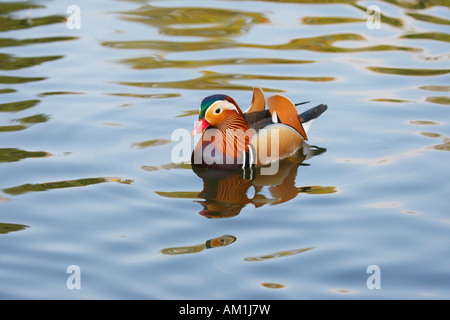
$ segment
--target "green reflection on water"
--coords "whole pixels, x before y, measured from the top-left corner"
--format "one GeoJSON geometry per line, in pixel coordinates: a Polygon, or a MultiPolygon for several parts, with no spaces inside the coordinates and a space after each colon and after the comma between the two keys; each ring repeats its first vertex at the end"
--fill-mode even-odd
{"type": "Polygon", "coordinates": [[[445,74],[450,73],[450,69],[423,69],[401,68],[379,67],[368,67],[366,68],[370,70],[378,73],[389,74],[401,75],[412,76],[430,76],[441,75],[445,74]]]}
{"type": "Polygon", "coordinates": [[[302,19],[302,23],[312,25],[334,24],[341,23],[365,22],[367,20],[365,19],[356,18],[342,17],[313,17],[307,16],[309,17],[303,17],[302,19]]]}
{"type": "Polygon", "coordinates": [[[414,39],[422,39],[435,40],[447,42],[450,42],[450,35],[446,33],[438,32],[428,32],[426,33],[417,33],[409,34],[401,36],[401,38],[414,39]]]}
{"type": "MultiPolygon", "coordinates": [[[[380,13],[380,17],[381,23],[385,23],[390,25],[394,27],[403,27],[404,24],[402,20],[397,18],[390,17],[384,14],[384,12],[380,10],[379,15],[380,13]]],[[[367,8],[358,4],[355,2],[353,2],[352,5],[356,8],[357,8],[366,13],[367,12],[367,8]]]]}
{"type": "Polygon", "coordinates": [[[6,3],[0,3],[0,31],[6,31],[30,28],[38,26],[46,25],[56,23],[61,23],[66,21],[66,17],[62,15],[49,15],[51,16],[33,18],[33,9],[41,8],[45,8],[45,6],[28,2],[10,2],[6,3]],[[10,14],[16,11],[21,11],[23,10],[29,10],[24,14],[10,14]]]}
{"type": "Polygon", "coordinates": [[[445,92],[449,92],[450,90],[450,86],[443,86],[433,85],[429,85],[427,86],[420,86],[419,88],[423,90],[436,91],[445,92]]]}
{"type": "Polygon", "coordinates": [[[45,96],[62,95],[74,95],[85,94],[81,92],[62,91],[52,91],[50,92],[44,92],[39,94],[38,96],[45,96]]]}
{"type": "Polygon", "coordinates": [[[426,101],[437,104],[450,105],[450,97],[446,96],[437,96],[433,97],[428,97],[427,96],[426,101]]]}
{"type": "Polygon", "coordinates": [[[0,94],[12,93],[17,91],[17,90],[10,88],[6,88],[4,89],[0,89],[0,94]]]}
{"type": "Polygon", "coordinates": [[[270,20],[260,13],[254,12],[246,12],[237,10],[213,8],[191,7],[156,7],[149,5],[145,5],[137,9],[121,13],[121,18],[125,20],[136,22],[143,23],[149,26],[158,28],[161,34],[176,36],[191,36],[214,37],[226,37],[239,35],[249,30],[251,24],[260,23],[266,23],[270,20]]]}
{"type": "Polygon", "coordinates": [[[159,56],[157,57],[150,57],[147,56],[143,57],[119,60],[119,62],[126,64],[136,69],[146,69],[169,68],[196,68],[221,65],[253,65],[276,64],[297,64],[312,63],[315,61],[309,60],[298,60],[274,58],[240,58],[218,59],[187,60],[169,60],[159,56]]]}
{"type": "Polygon", "coordinates": [[[157,94],[143,94],[125,93],[105,93],[108,95],[118,96],[125,97],[139,98],[148,99],[157,99],[170,98],[177,97],[181,96],[181,95],[177,93],[157,94]]]}
{"type": "Polygon", "coordinates": [[[410,13],[405,13],[408,15],[414,18],[414,19],[429,22],[439,24],[449,25],[450,24],[450,20],[449,20],[442,18],[424,14],[413,12],[408,12],[410,13]]]}
{"type": "MultiPolygon", "coordinates": [[[[253,90],[253,86],[247,85],[239,85],[230,83],[231,80],[237,81],[242,80],[280,80],[303,81],[324,82],[336,80],[334,77],[305,77],[283,76],[256,75],[240,74],[227,74],[204,71],[201,77],[193,79],[177,81],[161,82],[119,82],[119,84],[133,86],[151,88],[173,88],[197,90],[216,89],[253,90]]],[[[272,88],[263,88],[263,91],[270,92],[281,91],[272,88]]]]}
{"type": "Polygon", "coordinates": [[[163,197],[171,198],[186,199],[200,199],[199,194],[199,192],[179,191],[164,192],[162,191],[155,191],[155,193],[163,197]]]}
{"type": "Polygon", "coordinates": [[[52,155],[48,153],[43,151],[28,151],[22,150],[15,148],[1,148],[0,151],[0,162],[14,162],[19,161],[23,159],[30,158],[38,158],[51,156],[52,155]]]}
{"type": "Polygon", "coordinates": [[[44,6],[43,5],[39,5],[31,2],[25,1],[21,2],[12,2],[0,3],[0,14],[4,14],[9,13],[16,11],[32,9],[40,8],[44,8],[44,6]]]}
{"type": "Polygon", "coordinates": [[[409,47],[389,45],[375,45],[366,47],[354,48],[345,48],[332,45],[338,41],[362,41],[367,39],[358,34],[348,33],[342,34],[334,34],[308,38],[301,38],[293,39],[287,43],[272,45],[266,44],[240,43],[227,39],[220,38],[203,41],[192,41],[186,42],[154,40],[128,41],[103,41],[102,45],[113,48],[122,49],[141,49],[156,50],[168,52],[198,51],[234,48],[254,48],[276,50],[309,50],[319,52],[346,52],[385,51],[390,50],[413,51],[420,51],[420,49],[409,47]]]}
{"type": "Polygon", "coordinates": [[[28,45],[35,44],[49,43],[53,42],[64,41],[75,40],[79,39],[78,37],[68,36],[61,36],[57,37],[46,37],[42,38],[26,39],[1,38],[0,39],[0,47],[11,47],[28,45]]]}
{"type": "Polygon", "coordinates": [[[16,112],[24,110],[33,107],[41,101],[39,100],[36,99],[32,100],[28,100],[13,102],[0,104],[0,112],[16,112]]]}
{"type": "Polygon", "coordinates": [[[430,148],[435,149],[433,150],[444,151],[450,151],[450,138],[446,137],[443,137],[443,143],[431,146],[430,148]]]}
{"type": "Polygon", "coordinates": [[[28,228],[28,226],[26,225],[18,224],[4,223],[0,223],[0,234],[5,234],[11,232],[19,231],[28,228]]]}
{"type": "Polygon", "coordinates": [[[13,120],[24,124],[31,124],[42,123],[48,121],[50,118],[50,116],[43,114],[36,114],[36,115],[25,117],[13,120]]]}
{"type": "Polygon", "coordinates": [[[19,195],[31,192],[38,192],[51,190],[56,189],[60,189],[76,187],[80,187],[98,184],[108,182],[116,182],[126,184],[130,184],[134,181],[129,179],[115,178],[110,178],[101,177],[97,178],[91,178],[72,180],[68,180],[53,182],[49,182],[37,184],[26,184],[14,187],[3,189],[2,191],[7,194],[14,195],[19,195]]]}
{"type": "Polygon", "coordinates": [[[56,60],[61,58],[64,56],[55,56],[33,57],[16,57],[8,54],[4,54],[0,53],[0,70],[13,70],[31,67],[45,62],[50,61],[56,60]]]}
{"type": "MultiPolygon", "coordinates": [[[[438,133],[430,132],[420,132],[420,135],[431,138],[436,138],[441,139],[442,143],[429,146],[425,149],[431,149],[441,151],[450,151],[450,138],[442,135],[438,133]]],[[[419,124],[424,125],[424,122],[419,124]]],[[[434,124],[438,124],[436,123],[431,123],[434,124]]],[[[427,125],[431,125],[429,124],[427,123],[427,125]]]]}
{"type": "Polygon", "coordinates": [[[27,126],[23,125],[10,125],[8,126],[0,126],[0,132],[4,132],[19,131],[23,130],[27,128],[27,126]]]}
{"type": "Polygon", "coordinates": [[[384,98],[376,98],[372,99],[369,100],[373,101],[382,102],[401,103],[406,103],[410,101],[406,100],[400,99],[384,98]]]}
{"type": "MultiPolygon", "coordinates": [[[[18,124],[4,126],[0,126],[0,132],[4,132],[19,131],[26,129],[29,125],[46,122],[50,119],[50,116],[43,114],[38,114],[30,116],[11,120],[14,122],[17,122],[18,124]]],[[[29,100],[25,101],[22,101],[0,104],[0,112],[16,112],[24,110],[35,106],[41,100],[29,100]]]]}
{"type": "Polygon", "coordinates": [[[155,146],[159,146],[171,143],[171,140],[165,139],[151,139],[153,140],[149,140],[132,144],[131,148],[143,149],[144,148],[155,146]]]}
{"type": "Polygon", "coordinates": [[[19,84],[31,82],[39,81],[47,79],[46,77],[27,77],[7,76],[0,76],[0,83],[5,84],[19,84]]]}
{"type": "Polygon", "coordinates": [[[411,124],[418,125],[438,125],[443,124],[438,122],[427,120],[412,120],[408,122],[411,124]]]}
{"type": "Polygon", "coordinates": [[[450,5],[450,1],[446,0],[417,0],[413,1],[395,0],[382,0],[385,2],[398,6],[409,9],[424,9],[429,8],[435,6],[445,6],[449,7],[450,5]]]}
{"type": "MultiPolygon", "coordinates": [[[[406,0],[381,0],[384,2],[401,7],[408,9],[424,9],[429,8],[435,6],[445,6],[450,7],[450,1],[446,0],[416,0],[412,1],[406,0]]],[[[257,1],[278,2],[291,3],[314,4],[348,4],[353,5],[355,2],[355,0],[259,0],[257,1]]]]}
{"type": "Polygon", "coordinates": [[[66,16],[61,16],[55,15],[51,16],[36,18],[32,19],[31,17],[25,17],[21,19],[13,19],[9,17],[0,16],[0,31],[8,31],[13,30],[30,28],[38,26],[46,25],[56,23],[62,23],[66,21],[66,16]]]}

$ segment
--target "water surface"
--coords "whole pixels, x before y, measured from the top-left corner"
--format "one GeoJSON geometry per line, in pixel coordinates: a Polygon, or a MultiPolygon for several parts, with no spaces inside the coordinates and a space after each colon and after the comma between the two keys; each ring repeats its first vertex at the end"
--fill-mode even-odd
{"type": "Polygon", "coordinates": [[[448,1],[202,1],[76,1],[81,11],[79,28],[69,28],[67,8],[75,3],[68,1],[2,1],[0,14],[0,299],[450,299],[450,218],[448,213],[449,177],[449,48],[450,17],[448,1]],[[251,88],[261,86],[267,95],[280,92],[296,102],[311,101],[298,107],[299,111],[321,103],[329,105],[325,114],[315,122],[309,134],[310,156],[300,153],[280,163],[278,176],[236,174],[208,176],[192,170],[189,163],[172,163],[171,152],[178,142],[171,139],[175,129],[192,130],[202,98],[213,93],[230,94],[245,110],[251,100],[251,88]],[[380,28],[369,28],[367,8],[375,3],[381,11],[380,28]],[[81,289],[69,289],[67,267],[79,266],[81,289]],[[380,288],[369,289],[367,268],[374,265],[380,267],[380,288]]]}

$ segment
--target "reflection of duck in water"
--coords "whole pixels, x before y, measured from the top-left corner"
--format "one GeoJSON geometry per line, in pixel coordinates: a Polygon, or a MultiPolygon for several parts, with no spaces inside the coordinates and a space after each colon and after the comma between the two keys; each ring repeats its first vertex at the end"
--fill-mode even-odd
{"type": "Polygon", "coordinates": [[[194,171],[203,181],[203,190],[196,196],[205,200],[196,201],[203,206],[203,210],[198,212],[208,218],[221,218],[230,217],[238,215],[243,207],[250,203],[257,207],[263,206],[265,204],[279,204],[290,200],[297,196],[300,192],[311,193],[331,193],[336,191],[333,187],[305,187],[299,188],[295,186],[295,182],[298,166],[306,159],[312,156],[322,153],[326,149],[312,148],[305,144],[303,148],[291,156],[279,161],[279,167],[277,173],[273,175],[269,175],[261,174],[261,168],[250,168],[243,170],[226,171],[210,170],[193,166],[194,171]],[[261,193],[264,187],[268,187],[270,194],[272,198],[268,198],[261,193]],[[306,155],[303,153],[307,147],[310,152],[306,155]],[[253,196],[248,195],[253,192],[253,196]],[[250,190],[253,186],[254,190],[250,190]]]}
{"type": "Polygon", "coordinates": [[[206,249],[216,248],[226,246],[236,241],[236,237],[229,235],[225,235],[212,239],[208,240],[204,243],[198,245],[179,247],[168,248],[161,250],[162,253],[168,255],[186,254],[191,253],[195,253],[200,252],[206,249]]]}

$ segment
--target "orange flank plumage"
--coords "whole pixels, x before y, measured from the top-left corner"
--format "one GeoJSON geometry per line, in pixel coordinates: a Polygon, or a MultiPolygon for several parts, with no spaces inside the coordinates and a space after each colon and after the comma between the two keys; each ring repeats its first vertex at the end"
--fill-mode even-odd
{"type": "Polygon", "coordinates": [[[295,129],[300,133],[304,140],[308,140],[306,133],[300,121],[294,105],[289,99],[281,95],[275,95],[268,98],[267,102],[268,108],[272,116],[276,113],[281,123],[291,126],[295,129]]]}

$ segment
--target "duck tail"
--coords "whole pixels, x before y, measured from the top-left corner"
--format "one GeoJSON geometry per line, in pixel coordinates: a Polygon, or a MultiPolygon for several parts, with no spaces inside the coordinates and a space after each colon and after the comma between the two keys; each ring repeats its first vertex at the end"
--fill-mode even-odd
{"type": "Polygon", "coordinates": [[[321,104],[308,110],[304,112],[299,115],[299,119],[302,124],[305,131],[308,132],[311,125],[313,121],[326,111],[328,107],[324,104],[321,104]]]}

